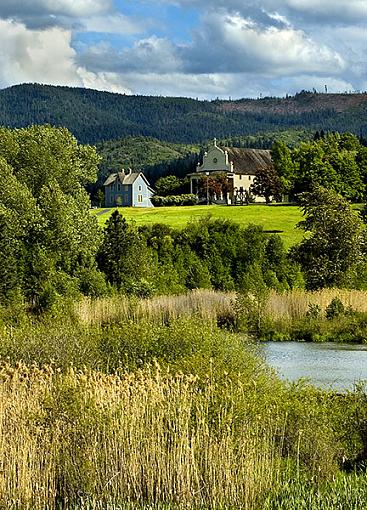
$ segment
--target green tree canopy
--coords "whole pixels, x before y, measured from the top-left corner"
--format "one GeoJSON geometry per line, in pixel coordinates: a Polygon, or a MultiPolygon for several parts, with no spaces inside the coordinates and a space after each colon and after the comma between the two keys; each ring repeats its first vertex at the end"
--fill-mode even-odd
{"type": "MultiPolygon", "coordinates": [[[[351,200],[356,201],[363,199],[365,193],[367,180],[366,163],[366,154],[357,137],[349,133],[342,134],[338,133],[331,133],[312,141],[304,142],[291,151],[293,166],[293,178],[287,182],[293,182],[291,192],[295,194],[312,191],[315,186],[320,186],[334,191],[351,200]]],[[[288,160],[280,155],[278,150],[273,152],[279,176],[284,172],[283,168],[291,168],[288,160]]]]}
{"type": "Polygon", "coordinates": [[[145,281],[144,277],[147,276],[149,256],[145,242],[137,228],[133,225],[129,225],[124,217],[116,210],[112,214],[107,223],[104,233],[103,241],[98,252],[97,257],[98,264],[100,268],[105,274],[108,282],[127,294],[140,294],[145,281]]]}
{"type": "Polygon", "coordinates": [[[295,170],[296,166],[292,159],[291,151],[283,141],[276,141],[273,145],[271,150],[271,154],[275,170],[280,180],[281,185],[282,189],[281,192],[286,193],[290,192],[293,186],[294,181],[295,177],[295,170]]]}
{"type": "Polygon", "coordinates": [[[268,166],[258,170],[253,183],[250,188],[250,192],[257,196],[264,197],[267,204],[270,203],[272,197],[278,198],[281,195],[283,188],[281,181],[274,167],[272,166],[268,166]]]}
{"type": "Polygon", "coordinates": [[[164,177],[160,177],[155,184],[155,188],[157,195],[162,196],[173,195],[177,194],[178,191],[181,186],[181,180],[177,176],[173,175],[169,175],[164,177]]]}
{"type": "MultiPolygon", "coordinates": [[[[3,263],[3,281],[9,281],[8,290],[15,286],[34,307],[48,306],[60,295],[79,292],[81,288],[88,288],[87,280],[103,282],[102,276],[98,277],[94,258],[100,242],[100,232],[96,219],[89,214],[90,202],[83,185],[96,177],[98,157],[94,148],[80,146],[75,139],[66,129],[47,126],[35,126],[30,128],[11,130],[0,127],[0,222],[3,228],[0,237],[0,245],[4,247],[2,251],[3,263]]],[[[6,295],[3,285],[0,289],[0,299],[6,295]]]]}
{"type": "Polygon", "coordinates": [[[358,270],[365,262],[366,227],[360,218],[357,212],[353,211],[347,200],[334,192],[318,186],[314,191],[302,195],[301,200],[302,209],[305,218],[299,225],[308,235],[301,243],[293,248],[292,253],[293,259],[300,263],[305,274],[307,287],[312,290],[324,287],[347,286],[356,281],[358,270]]]}

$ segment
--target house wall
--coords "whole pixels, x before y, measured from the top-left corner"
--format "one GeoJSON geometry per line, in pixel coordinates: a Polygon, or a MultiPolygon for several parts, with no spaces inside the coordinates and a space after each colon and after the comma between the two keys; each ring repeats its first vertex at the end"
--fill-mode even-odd
{"type": "MultiPolygon", "coordinates": [[[[235,174],[236,169],[229,160],[228,154],[220,148],[215,145],[210,147],[208,151],[203,158],[203,164],[197,167],[196,173],[190,175],[190,188],[192,193],[197,191],[197,179],[199,179],[203,173],[207,172],[210,173],[214,172],[218,173],[222,172],[226,172],[234,188],[238,190],[249,191],[250,187],[254,181],[255,175],[249,174],[235,174]]],[[[255,202],[260,203],[265,202],[265,198],[256,196],[254,196],[255,202]]],[[[229,193],[229,198],[232,199],[232,192],[229,193]]]]}
{"type": "Polygon", "coordinates": [[[234,174],[233,178],[233,182],[234,188],[240,189],[242,187],[243,189],[248,191],[250,187],[253,183],[254,179],[255,176],[252,175],[234,174]]]}
{"type": "Polygon", "coordinates": [[[111,185],[105,187],[105,203],[106,207],[113,207],[117,206],[126,207],[132,205],[132,194],[131,185],[122,185],[121,183],[114,181],[116,182],[109,184],[111,185]]]}
{"type": "Polygon", "coordinates": [[[230,172],[231,170],[231,166],[228,160],[228,155],[222,150],[219,147],[213,146],[208,151],[203,158],[203,164],[198,168],[199,172],[214,172],[212,171],[221,172],[219,171],[230,172]]]}
{"type": "MultiPolygon", "coordinates": [[[[253,184],[255,176],[254,175],[234,174],[233,177],[233,187],[238,189],[239,191],[242,187],[244,191],[249,191],[251,185],[253,184]]],[[[264,197],[254,196],[256,204],[257,203],[261,203],[265,202],[265,198],[264,197]]]]}
{"type": "Polygon", "coordinates": [[[132,207],[154,207],[150,199],[153,193],[150,190],[144,178],[140,175],[134,182],[132,186],[132,207]],[[139,201],[139,196],[141,197],[139,201]]]}

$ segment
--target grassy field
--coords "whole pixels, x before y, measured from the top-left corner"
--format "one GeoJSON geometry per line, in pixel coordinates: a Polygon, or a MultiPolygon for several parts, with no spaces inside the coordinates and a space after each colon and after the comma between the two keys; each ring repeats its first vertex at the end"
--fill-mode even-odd
{"type": "MultiPolygon", "coordinates": [[[[134,221],[138,225],[161,223],[168,224],[176,228],[183,228],[190,220],[196,220],[204,216],[211,215],[213,219],[220,218],[225,218],[239,223],[243,225],[254,224],[263,226],[264,230],[270,232],[275,232],[280,234],[287,248],[294,244],[298,243],[303,237],[303,232],[295,227],[298,222],[303,218],[299,207],[274,204],[269,206],[263,205],[238,206],[234,207],[212,205],[208,206],[198,206],[168,207],[139,209],[137,208],[119,208],[120,213],[129,221],[134,221]]],[[[112,207],[111,209],[93,209],[91,214],[97,214],[100,225],[104,225],[114,210],[112,207]]]]}

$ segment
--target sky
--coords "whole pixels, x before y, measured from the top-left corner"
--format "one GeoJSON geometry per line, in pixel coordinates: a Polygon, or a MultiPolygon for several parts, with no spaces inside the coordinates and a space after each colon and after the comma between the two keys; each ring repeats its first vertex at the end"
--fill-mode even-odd
{"type": "Polygon", "coordinates": [[[195,97],[200,99],[281,96],[295,93],[303,89],[334,92],[367,90],[367,0],[76,0],[0,0],[0,88],[27,82],[84,87],[129,94],[195,97]]]}

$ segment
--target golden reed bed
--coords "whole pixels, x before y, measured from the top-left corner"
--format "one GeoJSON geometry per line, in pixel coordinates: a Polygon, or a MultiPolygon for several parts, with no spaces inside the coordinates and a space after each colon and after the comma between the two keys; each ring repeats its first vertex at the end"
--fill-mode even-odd
{"type": "MultiPolygon", "coordinates": [[[[119,320],[132,319],[137,321],[142,320],[164,321],[184,316],[195,314],[202,318],[209,320],[215,320],[220,316],[229,317],[235,314],[236,294],[204,290],[194,290],[183,295],[171,296],[159,296],[149,299],[131,299],[121,296],[97,299],[83,299],[75,304],[75,313],[82,322],[90,324],[106,322],[110,320],[119,320]]],[[[309,292],[298,290],[282,293],[271,291],[267,300],[265,313],[273,318],[298,319],[304,317],[310,304],[318,304],[324,311],[334,297],[338,297],[346,307],[350,307],[354,310],[361,312],[367,312],[367,291],[339,289],[326,289],[316,292],[309,292]]]]}
{"type": "MultiPolygon", "coordinates": [[[[272,412],[257,425],[244,422],[241,427],[233,427],[233,411],[230,404],[219,412],[217,425],[213,431],[213,409],[209,404],[216,390],[209,380],[202,392],[195,377],[162,373],[158,367],[120,376],[70,370],[62,375],[50,367],[40,369],[19,364],[16,368],[2,364],[0,373],[0,508],[30,510],[132,508],[145,504],[147,508],[158,502],[178,504],[174,508],[232,508],[257,509],[259,498],[277,483],[280,473],[280,453],[272,438],[282,433],[282,422],[272,412]]],[[[230,384],[228,390],[228,405],[232,397],[230,384]]],[[[248,391],[239,384],[236,392],[248,391]]]]}

